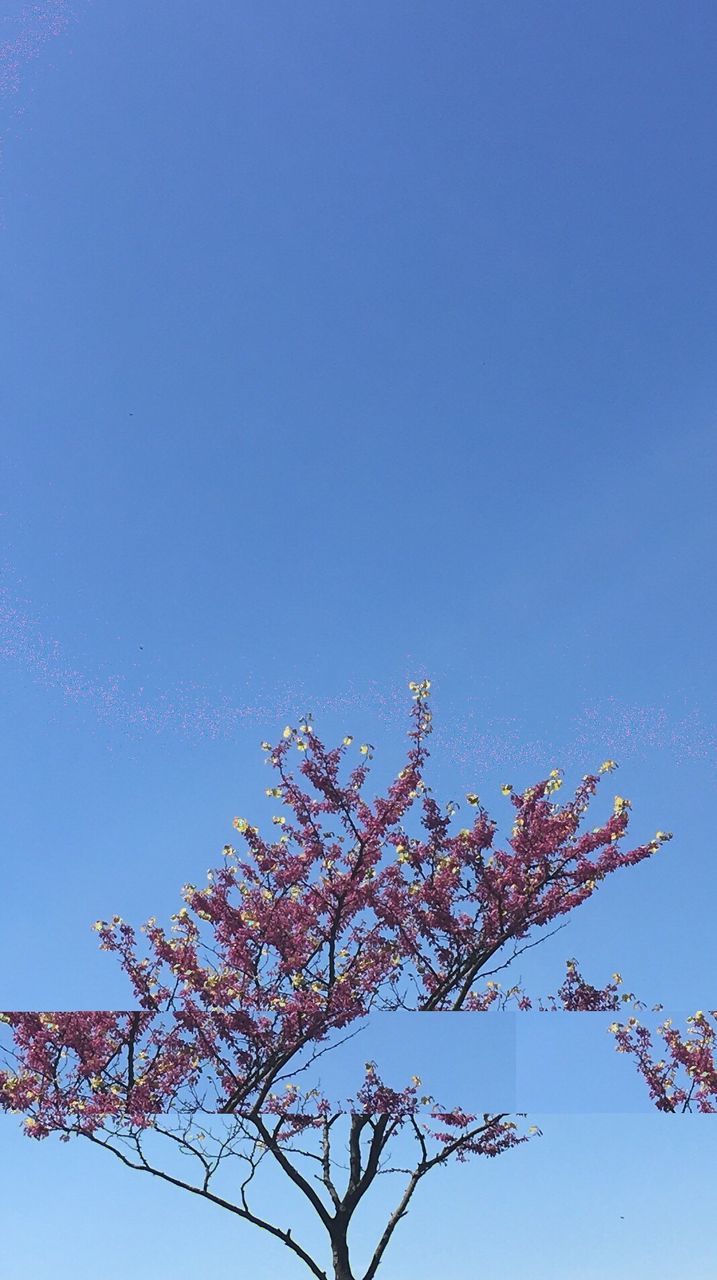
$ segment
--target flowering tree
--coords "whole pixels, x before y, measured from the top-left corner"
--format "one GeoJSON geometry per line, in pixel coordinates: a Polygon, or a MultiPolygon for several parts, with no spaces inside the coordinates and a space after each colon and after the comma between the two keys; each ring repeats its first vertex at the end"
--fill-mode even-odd
{"type": "MultiPolygon", "coordinates": [[[[339,1102],[296,1082],[318,1058],[355,1030],[371,1010],[474,1011],[532,1004],[516,986],[505,992],[489,977],[545,935],[547,927],[589,898],[608,874],[653,855],[670,833],[627,851],[620,844],[628,826],[629,801],[617,796],[609,819],[588,833],[578,833],[585,809],[613,760],[583,778],[572,799],[561,806],[553,798],[563,783],[559,771],[519,795],[505,785],[516,814],[507,850],[494,848],[495,828],[474,792],[465,797],[473,811],[472,825],[451,832],[456,805],[440,810],[423,778],[431,721],[428,680],[410,687],[415,701],[407,762],[385,794],[369,805],[361,795],[373,748],[361,745],[362,760],[342,783],[338,771],[352,738],[329,752],[314,732],[309,715],[276,744],[261,743],[279,779],[268,791],[288,812],[273,816],[277,836],[267,841],[245,818],[234,819],[245,850],[225,845],[223,866],[208,874],[207,888],[186,885],[169,933],[152,917],[143,928],[147,942],[141,949],[134,928],[118,917],[95,925],[103,949],[117,953],[139,1007],[129,1012],[7,1013],[2,1016],[12,1040],[0,1076],[0,1107],[25,1114],[25,1131],[32,1136],[82,1137],[113,1152],[121,1161],[216,1203],[279,1239],[321,1280],[329,1274],[288,1229],[262,1216],[251,1199],[264,1161],[278,1166],[314,1211],[327,1234],[333,1280],[359,1280],[349,1252],[349,1228],[357,1210],[380,1174],[403,1178],[398,1200],[362,1271],[362,1280],[372,1280],[419,1183],[429,1171],[454,1159],[499,1155],[529,1138],[506,1113],[474,1115],[421,1093],[417,1076],[401,1088],[389,1087],[371,1062],[355,1095],[339,1102]],[[244,1171],[237,1195],[221,1194],[216,1185],[227,1162],[244,1171]],[[293,746],[313,793],[300,787],[286,760],[293,746]],[[406,817],[419,802],[423,836],[410,835],[406,817]],[[173,1165],[171,1153],[193,1157],[196,1177],[173,1165]]],[[[574,965],[550,1008],[618,1008],[615,981],[600,993],[583,982],[574,965]]]]}

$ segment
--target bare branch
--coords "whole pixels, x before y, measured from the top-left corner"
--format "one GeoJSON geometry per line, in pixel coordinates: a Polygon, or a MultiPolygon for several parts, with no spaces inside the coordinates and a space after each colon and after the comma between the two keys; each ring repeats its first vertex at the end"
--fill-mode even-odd
{"type": "MultiPolygon", "coordinates": [[[[293,1237],[290,1229],[282,1230],[243,1206],[237,1205],[213,1193],[203,1186],[199,1187],[174,1176],[149,1164],[142,1156],[139,1163],[131,1160],[110,1143],[100,1139],[93,1133],[82,1131],[81,1135],[93,1143],[110,1151],[124,1164],[133,1169],[149,1173],[173,1185],[205,1199],[249,1222],[272,1235],[293,1251],[305,1264],[317,1280],[329,1280],[326,1272],[320,1268],[311,1256],[293,1237]]],[[[72,1130],[66,1132],[78,1132],[72,1130]]]]}

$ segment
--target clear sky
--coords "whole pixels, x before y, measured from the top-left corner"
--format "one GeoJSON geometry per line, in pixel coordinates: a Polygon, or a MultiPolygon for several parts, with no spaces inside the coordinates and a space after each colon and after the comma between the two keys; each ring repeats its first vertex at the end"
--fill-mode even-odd
{"type": "MultiPolygon", "coordinates": [[[[128,988],[88,926],[116,912],[136,923],[177,910],[180,886],[216,864],[236,813],[266,821],[268,773],[258,744],[310,709],[321,737],[376,744],[370,794],[402,767],[412,679],[431,678],[435,729],[428,779],[441,802],[475,789],[507,835],[513,811],[499,784],[525,785],[562,766],[568,788],[609,755],[620,761],[590,812],[606,817],[616,790],[632,799],[635,844],[667,829],[676,835],[654,860],[612,879],[562,932],[522,959],[517,974],[533,992],[555,990],[571,955],[598,985],[616,969],[642,998],[684,1011],[714,1004],[713,831],[716,747],[713,496],[715,490],[717,13],[709,2],[504,3],[366,0],[361,4],[165,0],[23,6],[0,1],[0,421],[2,425],[0,652],[2,746],[0,1008],[126,1007],[128,988]]],[[[669,1280],[717,1273],[717,1248],[703,1230],[715,1146],[708,1119],[576,1113],[574,1077],[554,1047],[536,1069],[536,1102],[550,1112],[548,1063],[563,1071],[571,1114],[536,1116],[546,1135],[528,1150],[438,1177],[385,1263],[386,1280],[432,1279],[438,1230],[451,1228],[450,1277],[669,1280]]],[[[260,1280],[300,1276],[289,1257],[217,1211],[123,1171],[100,1152],[25,1140],[9,1118],[2,1123],[1,1280],[165,1279],[236,1271],[260,1280]]],[[[579,1066],[597,1111],[609,1110],[596,1053],[585,1048],[579,1066]]],[[[639,1109],[631,1081],[613,1108],[639,1109]]]]}

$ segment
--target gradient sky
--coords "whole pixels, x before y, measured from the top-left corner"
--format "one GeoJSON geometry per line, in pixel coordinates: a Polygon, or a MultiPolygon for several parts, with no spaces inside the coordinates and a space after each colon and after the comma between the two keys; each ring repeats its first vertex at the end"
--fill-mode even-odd
{"type": "MultiPolygon", "coordinates": [[[[126,1007],[129,990],[88,926],[116,912],[135,923],[176,910],[180,886],[215,865],[236,813],[268,821],[261,742],[309,711],[327,744],[348,732],[377,746],[369,795],[403,766],[412,679],[431,678],[435,727],[428,779],[441,802],[475,789],[507,835],[513,811],[499,785],[524,786],[563,766],[568,789],[609,755],[621,763],[594,801],[595,826],[618,791],[632,800],[635,844],[666,828],[676,836],[653,860],[614,878],[553,938],[521,959],[516,973],[533,992],[555,990],[571,955],[597,985],[618,968],[630,990],[683,1012],[714,1004],[713,836],[716,748],[713,496],[715,490],[717,14],[711,3],[505,3],[368,0],[360,5],[222,0],[60,4],[29,10],[0,2],[0,420],[2,424],[0,643],[2,746],[0,1008],[126,1007]]],[[[701,1280],[717,1272],[717,1245],[703,1233],[715,1142],[708,1119],[609,1113],[612,1072],[577,1034],[573,1069],[555,1045],[534,1051],[536,1099],[546,1136],[526,1150],[438,1177],[385,1262],[386,1280],[432,1279],[438,1229],[453,1233],[444,1275],[570,1280],[580,1279],[701,1280]],[[601,1115],[561,1114],[538,1085],[559,1079],[566,1108],[580,1107],[575,1072],[601,1115]]],[[[235,1271],[262,1280],[302,1275],[289,1257],[213,1209],[141,1180],[93,1150],[26,1141],[9,1118],[2,1122],[1,1280],[165,1279],[235,1271]]],[[[632,1080],[613,1111],[640,1109],[632,1080]]]]}

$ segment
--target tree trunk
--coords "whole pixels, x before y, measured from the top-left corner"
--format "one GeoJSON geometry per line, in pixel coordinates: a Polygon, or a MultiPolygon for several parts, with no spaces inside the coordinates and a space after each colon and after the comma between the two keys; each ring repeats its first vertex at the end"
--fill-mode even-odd
{"type": "Polygon", "coordinates": [[[332,1255],[334,1271],[334,1280],[354,1280],[350,1265],[346,1226],[340,1226],[334,1232],[332,1236],[332,1255]]]}

